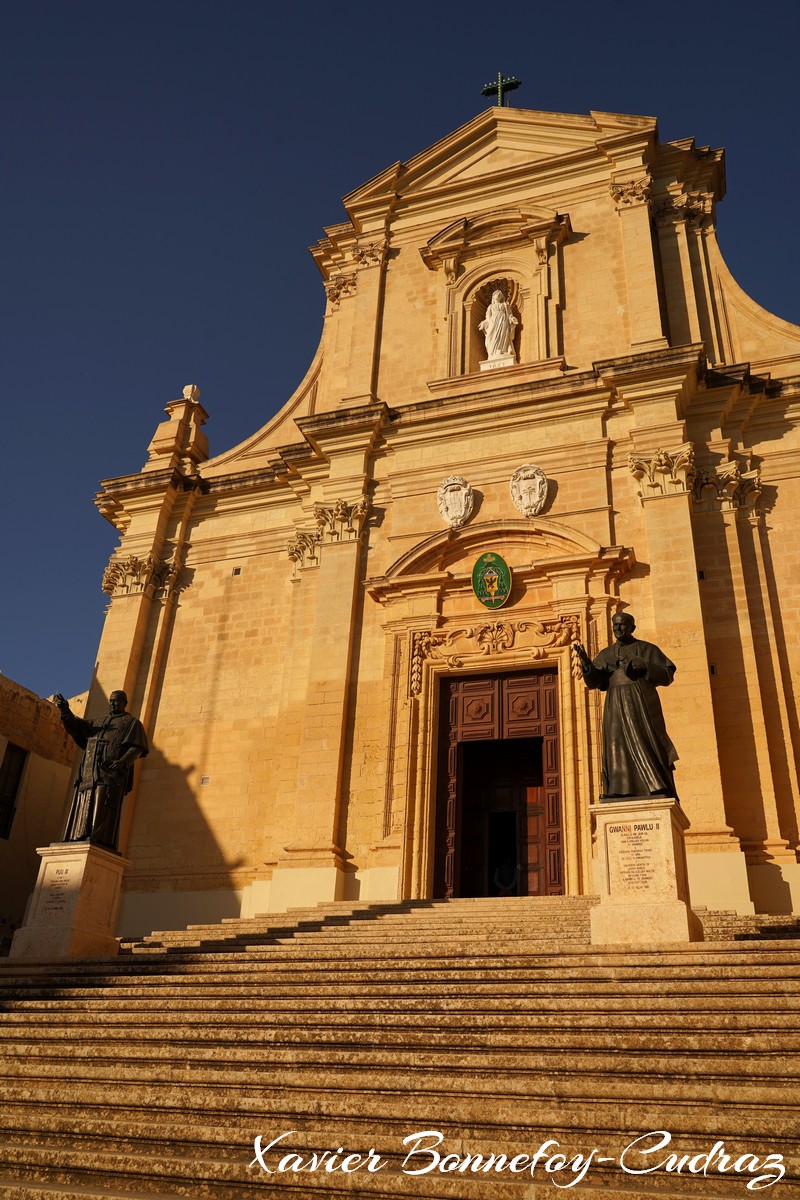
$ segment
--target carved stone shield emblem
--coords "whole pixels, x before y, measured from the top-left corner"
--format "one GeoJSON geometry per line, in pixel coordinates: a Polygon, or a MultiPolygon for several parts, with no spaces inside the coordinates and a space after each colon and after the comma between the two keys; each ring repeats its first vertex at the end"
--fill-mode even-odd
{"type": "Polygon", "coordinates": [[[510,488],[512,499],[517,509],[526,517],[532,517],[540,513],[546,505],[548,490],[548,481],[543,471],[533,464],[526,464],[517,469],[510,482],[510,488]]]}
{"type": "Polygon", "coordinates": [[[440,513],[446,524],[453,529],[458,529],[466,523],[472,514],[474,506],[474,494],[471,486],[464,477],[454,475],[444,479],[438,489],[437,500],[440,513]]]}

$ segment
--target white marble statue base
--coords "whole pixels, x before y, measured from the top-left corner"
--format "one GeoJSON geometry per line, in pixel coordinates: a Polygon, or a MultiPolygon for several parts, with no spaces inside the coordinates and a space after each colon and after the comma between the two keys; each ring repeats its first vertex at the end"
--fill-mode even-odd
{"type": "Polygon", "coordinates": [[[495,358],[481,361],[479,363],[480,370],[484,371],[516,365],[516,359],[514,353],[500,356],[495,358]]]}
{"type": "Polygon", "coordinates": [[[119,943],[114,935],[120,902],[122,878],[129,861],[117,854],[86,842],[54,843],[38,850],[41,860],[38,878],[24,925],[15,933],[9,953],[9,958],[41,962],[49,962],[72,958],[109,957],[117,955],[119,943]]]}
{"type": "Polygon", "coordinates": [[[703,941],[703,926],[690,907],[684,838],[689,821],[676,801],[670,798],[644,797],[592,805],[590,809],[596,825],[600,903],[591,910],[591,944],[651,944],[663,942],[703,941]]]}

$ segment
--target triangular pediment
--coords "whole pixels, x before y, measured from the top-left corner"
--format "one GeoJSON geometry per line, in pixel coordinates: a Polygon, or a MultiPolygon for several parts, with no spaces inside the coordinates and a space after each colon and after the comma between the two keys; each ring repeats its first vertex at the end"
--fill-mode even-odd
{"type": "Polygon", "coordinates": [[[403,164],[396,164],[345,197],[345,206],[352,217],[380,205],[382,199],[398,193],[406,199],[463,183],[467,186],[474,181],[528,167],[533,164],[577,154],[596,153],[600,142],[639,133],[646,137],[656,134],[656,118],[593,112],[587,115],[552,113],[533,110],[494,107],[488,110],[403,164]]]}

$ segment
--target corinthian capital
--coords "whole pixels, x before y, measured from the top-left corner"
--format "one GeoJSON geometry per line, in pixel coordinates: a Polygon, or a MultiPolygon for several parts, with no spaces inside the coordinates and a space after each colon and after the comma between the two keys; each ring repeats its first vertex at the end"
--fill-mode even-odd
{"type": "Polygon", "coordinates": [[[610,192],[613,199],[618,208],[631,207],[646,204],[649,198],[652,187],[652,181],[648,175],[637,179],[612,183],[610,187],[610,192]]]}
{"type": "Polygon", "coordinates": [[[691,443],[686,443],[672,450],[658,449],[650,455],[630,454],[628,458],[629,469],[639,484],[639,494],[642,499],[648,499],[657,496],[685,493],[691,489],[695,474],[694,461],[694,451],[691,443]]]}

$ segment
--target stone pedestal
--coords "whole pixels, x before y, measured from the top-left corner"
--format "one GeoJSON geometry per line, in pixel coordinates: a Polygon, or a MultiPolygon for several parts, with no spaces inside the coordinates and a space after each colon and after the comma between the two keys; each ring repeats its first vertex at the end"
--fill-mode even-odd
{"type": "Polygon", "coordinates": [[[596,822],[597,843],[600,869],[598,873],[600,904],[591,910],[591,944],[644,944],[704,940],[702,925],[689,906],[689,900],[684,835],[690,822],[674,799],[647,797],[592,805],[590,810],[596,822]]]}
{"type": "Polygon", "coordinates": [[[479,370],[486,371],[516,365],[516,358],[513,352],[487,360],[479,361],[479,370]]]}
{"type": "Polygon", "coordinates": [[[41,860],[38,878],[25,923],[15,934],[9,954],[10,958],[41,962],[49,962],[72,958],[112,957],[118,953],[118,942],[114,934],[120,902],[122,876],[130,861],[117,854],[86,842],[54,843],[38,850],[41,860]]]}

